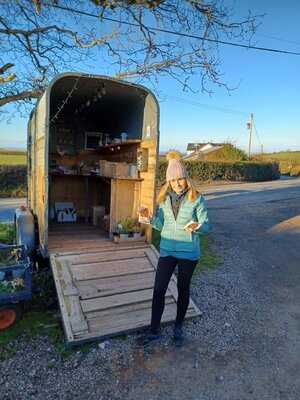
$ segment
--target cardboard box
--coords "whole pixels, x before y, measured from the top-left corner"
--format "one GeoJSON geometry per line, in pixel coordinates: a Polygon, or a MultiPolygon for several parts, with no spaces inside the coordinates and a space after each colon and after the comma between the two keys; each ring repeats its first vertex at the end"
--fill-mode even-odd
{"type": "Polygon", "coordinates": [[[105,160],[99,160],[100,175],[103,176],[114,178],[123,177],[130,177],[130,165],[124,162],[112,162],[105,160]]]}

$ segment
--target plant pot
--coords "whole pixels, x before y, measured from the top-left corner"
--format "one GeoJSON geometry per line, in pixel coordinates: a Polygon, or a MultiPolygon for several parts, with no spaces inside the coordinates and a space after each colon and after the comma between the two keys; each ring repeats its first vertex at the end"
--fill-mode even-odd
{"type": "Polygon", "coordinates": [[[121,241],[124,240],[128,240],[129,236],[129,234],[127,233],[121,233],[120,232],[119,237],[121,241]]]}
{"type": "Polygon", "coordinates": [[[134,238],[136,239],[141,237],[142,236],[141,232],[134,232],[133,235],[134,238]]]}

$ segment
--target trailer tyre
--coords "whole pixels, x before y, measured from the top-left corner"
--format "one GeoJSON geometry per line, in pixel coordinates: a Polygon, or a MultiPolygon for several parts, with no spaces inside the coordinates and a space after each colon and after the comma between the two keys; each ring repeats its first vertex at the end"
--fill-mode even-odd
{"type": "Polygon", "coordinates": [[[6,304],[8,305],[0,306],[0,331],[3,331],[9,328],[21,318],[22,312],[21,308],[19,305],[11,304],[6,304]]]}

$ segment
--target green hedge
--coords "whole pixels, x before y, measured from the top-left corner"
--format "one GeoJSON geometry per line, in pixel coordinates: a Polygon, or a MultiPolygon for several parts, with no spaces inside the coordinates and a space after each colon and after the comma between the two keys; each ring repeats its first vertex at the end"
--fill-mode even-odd
{"type": "MultiPolygon", "coordinates": [[[[237,162],[215,161],[185,161],[184,163],[187,169],[189,176],[193,179],[203,181],[225,180],[232,181],[247,181],[251,182],[272,180],[280,178],[279,165],[275,162],[264,162],[242,161],[237,162]]],[[[163,161],[160,163],[158,181],[163,183],[166,174],[167,162],[163,161]]]]}
{"type": "Polygon", "coordinates": [[[26,196],[27,192],[27,167],[22,165],[0,165],[0,197],[22,197],[26,196]]]}
{"type": "MultiPolygon", "coordinates": [[[[234,162],[206,161],[186,161],[185,164],[190,177],[197,180],[204,181],[224,180],[233,181],[262,181],[278,179],[280,176],[278,162],[250,162],[246,161],[234,162]]],[[[0,197],[21,197],[26,196],[27,187],[27,170],[26,166],[0,166],[0,197]]],[[[163,183],[165,176],[167,165],[166,161],[160,161],[158,181],[163,183]]]]}

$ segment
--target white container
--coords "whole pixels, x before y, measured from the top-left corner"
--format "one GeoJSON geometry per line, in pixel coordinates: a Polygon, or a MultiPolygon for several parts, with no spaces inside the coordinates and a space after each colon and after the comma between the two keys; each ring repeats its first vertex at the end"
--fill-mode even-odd
{"type": "Polygon", "coordinates": [[[121,141],[123,142],[127,140],[128,136],[129,135],[125,132],[122,132],[120,136],[121,136],[121,141]]]}
{"type": "Polygon", "coordinates": [[[135,178],[137,178],[138,174],[137,167],[135,164],[130,164],[129,169],[129,173],[130,177],[135,178]]]}

